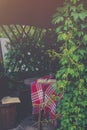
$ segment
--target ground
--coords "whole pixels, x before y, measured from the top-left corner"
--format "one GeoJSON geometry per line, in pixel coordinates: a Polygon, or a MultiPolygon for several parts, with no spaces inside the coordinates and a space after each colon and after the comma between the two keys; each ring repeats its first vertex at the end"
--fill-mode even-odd
{"type": "MultiPolygon", "coordinates": [[[[19,123],[16,128],[10,129],[13,130],[38,130],[38,122],[34,120],[33,116],[31,114],[30,116],[26,118],[19,123]]],[[[42,129],[40,130],[55,130],[54,126],[51,124],[43,123],[42,125],[42,129]]]]}

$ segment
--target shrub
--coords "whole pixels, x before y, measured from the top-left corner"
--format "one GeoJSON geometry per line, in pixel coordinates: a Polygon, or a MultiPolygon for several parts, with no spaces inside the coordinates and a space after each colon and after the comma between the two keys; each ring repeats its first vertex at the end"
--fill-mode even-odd
{"type": "Polygon", "coordinates": [[[87,109],[86,111],[87,105],[87,10],[84,6],[83,2],[82,2],[79,0],[66,0],[63,6],[57,9],[57,13],[54,15],[53,20],[52,22],[57,25],[56,29],[57,37],[58,42],[61,42],[61,44],[60,48],[58,52],[54,51],[51,51],[50,54],[51,56],[55,58],[55,57],[59,58],[60,65],[60,69],[58,70],[56,75],[57,79],[56,89],[58,93],[63,93],[63,95],[64,95],[62,100],[58,106],[57,109],[58,114],[61,114],[62,116],[61,120],[61,124],[58,130],[86,130],[87,122],[87,109]]]}

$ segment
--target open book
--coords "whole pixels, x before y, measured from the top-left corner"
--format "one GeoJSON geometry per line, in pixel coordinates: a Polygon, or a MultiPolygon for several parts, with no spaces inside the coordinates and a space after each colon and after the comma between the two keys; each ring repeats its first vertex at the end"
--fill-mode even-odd
{"type": "Polygon", "coordinates": [[[7,97],[3,97],[1,100],[1,103],[4,104],[16,103],[20,103],[21,102],[19,98],[18,97],[14,97],[6,96],[7,97]]]}

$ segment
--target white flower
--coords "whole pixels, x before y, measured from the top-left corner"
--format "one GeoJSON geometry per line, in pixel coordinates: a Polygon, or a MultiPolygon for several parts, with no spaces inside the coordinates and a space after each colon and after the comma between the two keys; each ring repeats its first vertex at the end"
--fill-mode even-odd
{"type": "Polygon", "coordinates": [[[19,60],[19,63],[22,63],[22,60],[19,60]]]}
{"type": "Polygon", "coordinates": [[[26,65],[24,63],[21,68],[21,70],[25,70],[26,65]]]}
{"type": "Polygon", "coordinates": [[[39,69],[39,68],[35,68],[37,72],[39,69]]]}
{"type": "Polygon", "coordinates": [[[29,53],[28,51],[27,55],[31,55],[30,51],[29,53]]]}
{"type": "Polygon", "coordinates": [[[28,69],[27,67],[25,71],[28,71],[28,69]]]}
{"type": "Polygon", "coordinates": [[[11,72],[11,69],[9,69],[8,72],[11,72]]]}

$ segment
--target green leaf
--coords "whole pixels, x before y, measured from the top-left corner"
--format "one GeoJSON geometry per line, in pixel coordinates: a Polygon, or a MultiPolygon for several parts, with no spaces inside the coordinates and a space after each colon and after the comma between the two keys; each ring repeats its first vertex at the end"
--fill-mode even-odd
{"type": "Polygon", "coordinates": [[[70,68],[68,68],[67,71],[68,74],[74,75],[75,72],[74,69],[70,68]]]}
{"type": "Polygon", "coordinates": [[[79,60],[79,55],[72,54],[74,55],[70,56],[72,57],[73,61],[78,62],[79,60]]]}
{"type": "Polygon", "coordinates": [[[62,33],[59,33],[58,37],[57,38],[58,41],[62,41],[63,39],[63,37],[62,33]]]}
{"type": "Polygon", "coordinates": [[[81,24],[81,28],[84,29],[86,29],[87,28],[87,24],[81,24]]]}
{"type": "Polygon", "coordinates": [[[86,42],[87,45],[87,34],[85,34],[83,38],[84,42],[86,42]]]}
{"type": "Polygon", "coordinates": [[[65,19],[61,16],[57,16],[59,17],[54,17],[54,19],[52,21],[53,24],[57,24],[63,21],[65,19]]]}
{"type": "Polygon", "coordinates": [[[79,57],[84,57],[86,55],[86,51],[85,50],[80,48],[80,50],[79,48],[77,52],[78,54],[79,55],[81,56],[79,57]]]}
{"type": "Polygon", "coordinates": [[[79,13],[79,18],[84,21],[84,20],[87,16],[87,11],[85,12],[83,12],[79,13]]]}
{"type": "Polygon", "coordinates": [[[75,12],[77,8],[76,6],[72,6],[70,9],[70,11],[75,12]]]}
{"type": "Polygon", "coordinates": [[[80,37],[84,34],[83,31],[79,31],[78,34],[79,38],[80,37]]]}
{"type": "Polygon", "coordinates": [[[61,26],[60,26],[56,28],[56,33],[60,33],[62,28],[61,26]]]}
{"type": "Polygon", "coordinates": [[[73,16],[74,21],[77,21],[79,17],[79,13],[73,12],[71,14],[72,18],[73,16]]]}

